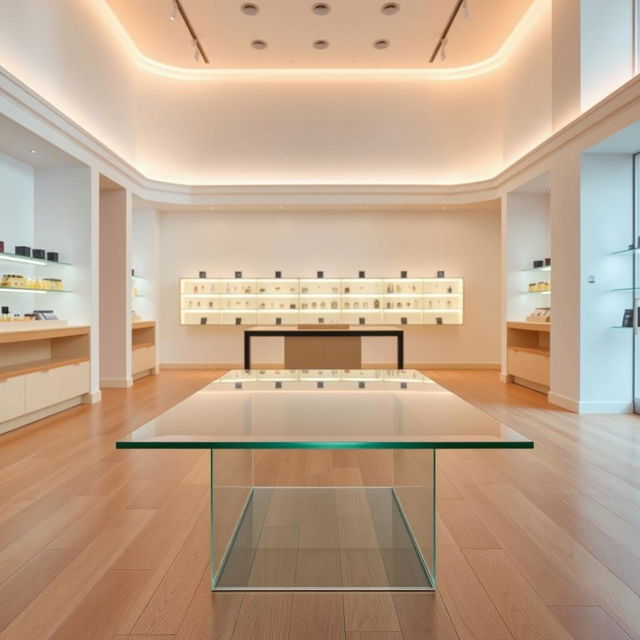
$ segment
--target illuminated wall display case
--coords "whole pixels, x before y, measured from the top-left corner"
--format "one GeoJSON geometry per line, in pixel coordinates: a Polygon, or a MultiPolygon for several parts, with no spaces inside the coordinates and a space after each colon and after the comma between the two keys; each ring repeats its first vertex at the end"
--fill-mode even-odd
{"type": "Polygon", "coordinates": [[[463,279],[458,277],[416,278],[362,278],[184,278],[180,280],[180,316],[182,325],[283,324],[368,324],[459,325],[463,323],[463,279]]]}

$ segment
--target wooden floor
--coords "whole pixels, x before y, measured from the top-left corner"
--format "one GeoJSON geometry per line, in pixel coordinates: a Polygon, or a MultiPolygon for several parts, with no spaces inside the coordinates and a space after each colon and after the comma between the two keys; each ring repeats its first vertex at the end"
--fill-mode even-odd
{"type": "Polygon", "coordinates": [[[210,381],[218,371],[171,371],[138,382],[133,390],[107,390],[99,405],[79,407],[0,437],[0,640],[186,639],[251,640],[422,640],[426,639],[535,640],[640,640],[640,418],[629,416],[577,416],[549,406],[539,394],[499,382],[495,372],[431,372],[437,381],[535,440],[534,451],[455,451],[438,453],[439,588],[436,594],[399,593],[210,593],[208,579],[208,454],[196,451],[115,451],[114,441],[210,381]]]}

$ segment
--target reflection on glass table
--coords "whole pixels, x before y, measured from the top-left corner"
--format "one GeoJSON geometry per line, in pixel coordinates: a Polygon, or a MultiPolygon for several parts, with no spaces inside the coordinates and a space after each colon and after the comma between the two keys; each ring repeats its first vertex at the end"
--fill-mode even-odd
{"type": "Polygon", "coordinates": [[[435,496],[436,449],[470,448],[532,448],[533,442],[457,397],[417,371],[383,370],[332,371],[231,371],[117,443],[117,448],[203,448],[211,450],[211,588],[223,590],[434,590],[436,585],[435,496]]]}

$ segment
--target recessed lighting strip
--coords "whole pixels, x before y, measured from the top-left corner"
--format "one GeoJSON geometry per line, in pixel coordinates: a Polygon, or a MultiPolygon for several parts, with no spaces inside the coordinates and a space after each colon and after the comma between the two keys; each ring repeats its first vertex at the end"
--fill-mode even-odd
{"type": "Polygon", "coordinates": [[[199,52],[201,56],[203,61],[208,65],[210,61],[192,25],[180,0],[175,0],[175,4],[190,34],[192,40],[194,44],[199,52]]]}
{"type": "Polygon", "coordinates": [[[460,10],[465,3],[465,0],[458,0],[450,16],[442,33],[430,58],[429,62],[433,63],[442,47],[446,46],[447,36],[460,10]]]}

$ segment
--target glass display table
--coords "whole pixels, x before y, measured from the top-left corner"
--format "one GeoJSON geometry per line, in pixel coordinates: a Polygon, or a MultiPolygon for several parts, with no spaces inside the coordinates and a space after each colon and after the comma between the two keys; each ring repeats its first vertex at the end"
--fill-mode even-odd
{"type": "Polygon", "coordinates": [[[436,451],[440,449],[533,448],[533,442],[459,398],[416,371],[391,370],[313,371],[231,371],[116,443],[118,449],[209,449],[211,457],[211,564],[212,590],[434,590],[436,585],[435,490],[436,451]]]}

